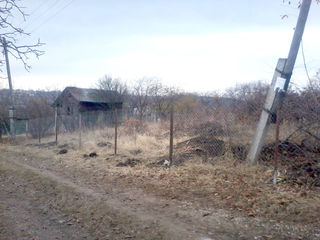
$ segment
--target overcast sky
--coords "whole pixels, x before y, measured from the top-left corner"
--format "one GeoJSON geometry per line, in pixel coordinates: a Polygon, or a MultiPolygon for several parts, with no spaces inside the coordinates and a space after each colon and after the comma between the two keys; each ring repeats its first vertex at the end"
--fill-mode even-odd
{"type": "MultiPolygon", "coordinates": [[[[23,38],[22,41],[32,42],[40,38],[46,45],[42,48],[46,53],[38,59],[30,59],[31,71],[26,73],[22,65],[11,59],[13,84],[15,88],[32,89],[62,89],[67,86],[94,87],[98,79],[107,74],[128,82],[144,77],[156,77],[167,85],[179,87],[187,91],[209,92],[228,88],[240,83],[260,80],[270,83],[278,57],[287,57],[293,33],[299,12],[293,0],[291,6],[281,0],[103,0],[25,0],[20,2],[26,7],[25,11],[30,14],[26,22],[17,19],[19,26],[32,33],[31,37],[23,38]],[[283,14],[289,16],[282,19],[283,14]]],[[[304,47],[307,64],[312,77],[320,67],[320,5],[313,3],[304,35],[304,47]]],[[[292,81],[301,87],[307,80],[300,51],[292,81]]],[[[2,87],[7,87],[7,79],[0,79],[2,87]]]]}

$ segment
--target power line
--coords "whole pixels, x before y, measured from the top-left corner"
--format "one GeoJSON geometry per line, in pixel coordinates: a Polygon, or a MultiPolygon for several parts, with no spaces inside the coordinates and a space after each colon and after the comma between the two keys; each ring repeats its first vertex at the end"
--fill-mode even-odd
{"type": "Polygon", "coordinates": [[[304,67],[306,74],[310,84],[311,86],[311,82],[312,82],[310,77],[308,69],[306,63],[304,49],[303,41],[301,39],[301,50],[303,59],[304,67]]]}
{"type": "Polygon", "coordinates": [[[69,1],[66,5],[65,5],[61,8],[56,11],[55,13],[45,20],[32,30],[31,30],[30,34],[33,33],[40,28],[45,24],[51,20],[60,13],[74,2],[74,0],[69,1]]]}
{"type": "MultiPolygon", "coordinates": [[[[65,5],[58,9],[54,14],[50,16],[30,31],[29,30],[28,34],[32,34],[33,33],[43,26],[45,24],[51,20],[60,13],[66,8],[71,5],[74,0],[71,0],[65,5]]],[[[40,15],[39,15],[37,19],[38,19],[46,13],[52,7],[56,5],[61,0],[56,0],[49,8],[40,15]]],[[[22,40],[26,38],[27,36],[28,35],[24,35],[23,37],[18,40],[22,40]]],[[[27,27],[31,25],[29,24],[28,24],[27,27]]]]}
{"type": "MultiPolygon", "coordinates": [[[[42,3],[37,6],[39,7],[37,7],[30,13],[26,14],[27,18],[28,17],[32,16],[34,12],[44,5],[45,1],[42,2],[42,3]]],[[[22,24],[26,23],[26,18],[23,18],[22,22],[21,20],[20,23],[17,25],[20,27],[22,27],[22,24]]]]}
{"type": "Polygon", "coordinates": [[[43,6],[46,2],[47,1],[43,1],[42,3],[38,5],[39,6],[35,8],[29,15],[30,16],[31,16],[43,6]]]}
{"type": "MultiPolygon", "coordinates": [[[[43,16],[46,14],[60,2],[62,0],[54,0],[54,2],[47,7],[43,12],[38,15],[28,23],[26,23],[26,25],[22,28],[26,29],[31,25],[38,20],[43,16]]],[[[44,5],[45,1],[43,3],[39,5],[36,9],[34,9],[30,15],[30,16],[44,5]]]]}

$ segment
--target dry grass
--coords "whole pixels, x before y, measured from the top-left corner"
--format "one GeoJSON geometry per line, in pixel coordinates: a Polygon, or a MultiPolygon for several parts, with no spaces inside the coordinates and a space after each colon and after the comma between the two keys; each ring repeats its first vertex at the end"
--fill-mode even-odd
{"type": "Polygon", "coordinates": [[[151,169],[141,165],[134,168],[129,168],[117,171],[118,175],[126,184],[130,183],[142,187],[147,191],[159,194],[166,197],[198,202],[203,206],[212,206],[230,210],[250,216],[261,216],[279,220],[287,220],[295,222],[304,222],[312,223],[320,219],[320,214],[319,210],[320,206],[319,192],[312,192],[299,189],[289,189],[285,186],[280,186],[276,188],[271,184],[272,174],[271,170],[260,168],[252,168],[248,169],[244,166],[240,166],[234,167],[233,162],[218,162],[215,166],[199,163],[195,164],[193,163],[182,166],[169,169],[151,169]]]}
{"type": "MultiPolygon", "coordinates": [[[[69,152],[64,155],[56,155],[58,149],[54,147],[45,148],[37,148],[33,147],[21,148],[21,152],[30,151],[33,155],[45,157],[55,167],[70,171],[74,174],[87,180],[103,185],[105,181],[110,181],[110,175],[114,184],[125,185],[131,185],[160,196],[173,199],[192,201],[206,207],[212,207],[230,210],[239,215],[266,217],[280,221],[287,221],[301,223],[315,223],[320,222],[320,194],[319,189],[310,190],[302,186],[294,186],[283,183],[276,186],[272,185],[272,177],[273,173],[270,168],[261,166],[248,168],[245,163],[240,163],[232,158],[232,154],[228,152],[219,158],[213,158],[210,163],[203,163],[201,158],[194,157],[181,166],[167,169],[162,166],[149,167],[149,164],[154,162],[160,157],[168,154],[168,133],[162,129],[160,124],[147,125],[148,129],[144,134],[123,135],[123,129],[119,128],[119,152],[118,156],[113,156],[113,148],[106,147],[100,148],[97,144],[101,142],[109,142],[113,145],[113,129],[107,128],[100,130],[84,132],[82,141],[83,145],[82,149],[78,150],[78,134],[66,134],[59,137],[59,145],[68,148],[69,152]],[[115,167],[119,163],[131,158],[139,159],[140,163],[133,167],[115,167]],[[83,155],[95,151],[99,157],[83,159],[83,155]]],[[[247,130],[235,126],[234,131],[240,136],[247,130]]],[[[184,141],[188,137],[182,137],[175,142],[184,141]]],[[[247,132],[246,139],[252,134],[247,132]]]]}

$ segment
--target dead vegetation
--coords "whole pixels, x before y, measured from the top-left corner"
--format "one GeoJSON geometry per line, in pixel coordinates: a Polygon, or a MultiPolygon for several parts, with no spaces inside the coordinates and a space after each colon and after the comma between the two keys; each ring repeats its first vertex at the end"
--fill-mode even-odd
{"type": "Polygon", "coordinates": [[[118,167],[133,167],[140,163],[140,160],[131,158],[129,158],[123,162],[119,162],[119,163],[115,165],[118,167]]]}
{"type": "Polygon", "coordinates": [[[212,207],[230,211],[236,216],[259,217],[283,223],[295,223],[302,228],[307,224],[319,228],[320,216],[319,164],[317,153],[312,152],[314,158],[304,158],[306,151],[299,151],[303,146],[298,146],[289,141],[281,143],[280,149],[281,163],[277,186],[272,185],[273,173],[273,144],[265,144],[259,166],[248,168],[244,161],[249,146],[243,141],[237,144],[218,134],[221,130],[214,132],[209,128],[202,128],[209,134],[185,136],[175,140],[174,163],[171,168],[167,168],[164,163],[167,159],[168,147],[167,135],[161,131],[161,124],[152,123],[151,127],[157,135],[133,133],[128,135],[123,133],[120,126],[119,151],[117,156],[113,156],[112,137],[105,132],[110,133],[113,129],[104,129],[85,133],[84,147],[80,150],[75,147],[77,138],[73,135],[63,135],[58,147],[48,144],[38,145],[27,143],[21,152],[27,151],[34,156],[33,164],[38,164],[36,159],[42,157],[47,160],[42,161],[41,163],[55,170],[101,186],[111,181],[117,186],[130,186],[142,189],[146,192],[168,199],[192,202],[203,207],[212,207]],[[57,155],[61,148],[69,150],[66,154],[57,155]],[[96,153],[92,158],[89,153],[96,153]]]}

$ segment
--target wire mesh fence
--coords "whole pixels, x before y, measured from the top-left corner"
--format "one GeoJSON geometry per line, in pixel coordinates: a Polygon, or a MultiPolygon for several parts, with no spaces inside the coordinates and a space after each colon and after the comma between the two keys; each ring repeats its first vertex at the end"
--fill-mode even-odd
{"type": "MultiPolygon", "coordinates": [[[[245,154],[252,140],[261,111],[263,111],[263,95],[258,98],[254,96],[249,99],[216,98],[216,99],[203,98],[187,97],[193,99],[180,99],[171,103],[173,107],[173,112],[174,138],[178,139],[187,138],[191,139],[195,138],[207,145],[196,149],[199,153],[202,152],[209,156],[220,155],[225,152],[227,148],[230,150],[238,146],[241,158],[245,158],[245,154]],[[223,144],[213,144],[212,140],[223,141],[223,144]]],[[[17,134],[21,134],[26,133],[29,138],[41,138],[55,135],[56,128],[60,135],[74,133],[78,131],[87,132],[91,130],[96,130],[109,129],[110,135],[115,125],[115,111],[90,111],[67,115],[58,115],[56,127],[54,116],[27,120],[22,120],[16,121],[16,128],[17,134]],[[81,123],[79,118],[81,114],[81,123]]],[[[281,122],[280,141],[292,141],[300,145],[312,140],[305,140],[310,138],[317,142],[320,139],[319,132],[319,115],[318,98],[314,95],[312,101],[296,99],[289,94],[280,113],[281,122]]],[[[120,136],[129,135],[135,136],[139,134],[158,135],[160,134],[153,129],[148,128],[148,125],[159,125],[162,130],[162,135],[168,134],[170,129],[170,111],[166,110],[159,114],[152,109],[142,118],[136,113],[136,109],[128,107],[117,112],[117,122],[120,136]]],[[[266,144],[274,142],[274,124],[271,124],[270,129],[266,138],[266,144]]],[[[305,98],[305,96],[299,96],[299,98],[305,98]]],[[[318,146],[314,142],[313,146],[318,146]]]]}
{"type": "MultiPolygon", "coordinates": [[[[104,111],[92,111],[75,113],[71,115],[58,114],[56,121],[54,115],[35,119],[17,121],[17,134],[26,134],[29,139],[49,139],[53,141],[56,134],[58,145],[67,139],[72,140],[75,148],[85,148],[90,145],[105,146],[107,151],[114,154],[123,153],[135,155],[143,151],[145,155],[152,156],[162,163],[166,160],[172,160],[172,164],[177,165],[182,164],[190,159],[197,158],[204,162],[213,162],[218,158],[225,158],[244,161],[247,155],[262,111],[267,89],[261,86],[251,87],[235,90],[227,97],[213,96],[181,95],[166,99],[166,105],[160,108],[151,103],[143,112],[127,103],[123,109],[104,111]],[[171,119],[171,109],[173,114],[171,119]]],[[[277,148],[280,165],[287,165],[294,169],[307,172],[312,179],[319,178],[320,140],[320,91],[311,88],[300,91],[288,91],[282,108],[277,114],[270,113],[270,125],[259,157],[259,161],[272,165],[275,157],[274,152],[277,148]],[[280,127],[278,144],[275,143],[275,130],[277,119],[280,127]]]]}
{"type": "MultiPolygon", "coordinates": [[[[188,109],[181,109],[181,105],[173,103],[173,136],[174,140],[173,161],[175,163],[183,161],[178,159],[181,153],[200,156],[204,159],[225,155],[232,148],[237,158],[244,158],[255,128],[255,122],[248,124],[242,121],[238,113],[238,108],[230,104],[226,107],[225,105],[211,107],[198,105],[188,109]]],[[[153,136],[159,139],[167,140],[167,148],[169,148],[170,138],[170,111],[163,113],[161,118],[157,118],[155,113],[150,113],[143,119],[138,120],[138,115],[130,114],[126,114],[126,112],[135,112],[135,109],[125,109],[117,112],[118,117],[116,122],[114,111],[102,112],[83,112],[80,114],[70,115],[59,115],[57,119],[57,126],[55,126],[54,116],[24,121],[26,133],[29,138],[41,139],[45,137],[53,138],[56,130],[58,133],[58,143],[60,138],[69,134],[74,134],[75,138],[80,138],[79,132],[81,132],[82,145],[86,145],[86,135],[90,135],[92,131],[99,132],[105,136],[106,140],[110,142],[114,145],[115,141],[115,126],[118,126],[117,138],[130,138],[130,141],[136,142],[139,135],[153,136]],[[79,118],[81,114],[81,121],[79,118]]],[[[121,142],[117,145],[120,152],[122,147],[121,142]]]]}

